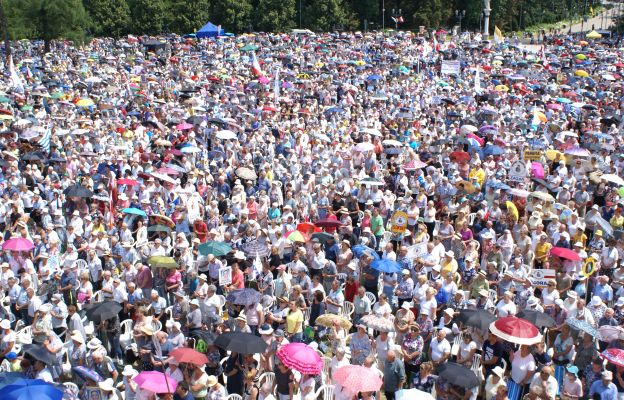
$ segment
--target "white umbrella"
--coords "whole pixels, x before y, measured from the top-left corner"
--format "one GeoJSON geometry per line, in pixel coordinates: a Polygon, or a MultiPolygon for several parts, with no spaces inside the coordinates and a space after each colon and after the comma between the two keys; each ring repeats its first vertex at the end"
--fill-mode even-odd
{"type": "Polygon", "coordinates": [[[315,138],[321,141],[327,142],[327,143],[331,142],[331,140],[326,134],[318,133],[314,135],[315,138]]]}
{"type": "Polygon", "coordinates": [[[237,134],[230,130],[221,130],[216,133],[216,137],[219,139],[224,140],[233,140],[237,138],[237,134]]]}
{"type": "Polygon", "coordinates": [[[396,140],[390,139],[386,140],[385,140],[381,143],[385,146],[392,146],[401,147],[402,145],[402,143],[396,140]]]}
{"type": "Polygon", "coordinates": [[[378,129],[372,128],[362,128],[360,132],[369,134],[373,136],[377,136],[381,138],[382,134],[378,129]]]}
{"type": "Polygon", "coordinates": [[[173,184],[177,183],[176,182],[174,179],[169,176],[165,174],[157,173],[152,173],[151,175],[155,178],[159,179],[166,182],[173,184]]]}
{"type": "Polygon", "coordinates": [[[90,77],[85,80],[85,82],[90,83],[101,83],[102,81],[102,79],[98,77],[90,77]]]}
{"type": "Polygon", "coordinates": [[[429,393],[415,389],[403,389],[395,392],[395,399],[398,400],[435,400],[435,398],[429,393]]]}
{"type": "Polygon", "coordinates": [[[34,123],[30,120],[26,119],[20,119],[14,123],[16,124],[14,125],[20,126],[24,126],[29,125],[34,123]]]}
{"type": "Polygon", "coordinates": [[[356,151],[361,152],[365,152],[374,150],[375,146],[372,143],[368,142],[360,142],[362,143],[358,143],[354,148],[356,151]]]}
{"type": "Polygon", "coordinates": [[[478,132],[478,128],[476,126],[470,125],[464,125],[460,127],[460,133],[465,133],[463,134],[478,132]]]}
{"type": "Polygon", "coordinates": [[[618,186],[624,186],[624,179],[623,179],[617,175],[613,174],[604,174],[600,176],[600,179],[604,180],[604,181],[612,183],[618,186]]]}

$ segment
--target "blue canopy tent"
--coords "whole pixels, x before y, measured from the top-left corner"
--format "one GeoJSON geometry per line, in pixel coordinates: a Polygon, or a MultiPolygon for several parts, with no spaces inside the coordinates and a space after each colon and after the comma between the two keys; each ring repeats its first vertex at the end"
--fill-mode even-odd
{"type": "Polygon", "coordinates": [[[215,37],[221,35],[223,35],[224,31],[224,30],[210,22],[209,22],[199,30],[196,33],[197,38],[206,38],[215,37]]]}

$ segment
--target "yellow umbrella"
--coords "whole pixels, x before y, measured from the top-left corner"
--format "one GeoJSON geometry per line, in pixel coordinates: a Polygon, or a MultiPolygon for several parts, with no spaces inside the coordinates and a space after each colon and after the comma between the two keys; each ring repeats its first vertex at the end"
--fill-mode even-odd
{"type": "Polygon", "coordinates": [[[93,100],[86,98],[82,99],[81,99],[75,104],[79,107],[89,107],[94,105],[95,104],[93,101],[93,100]]]}
{"type": "Polygon", "coordinates": [[[517,208],[514,203],[510,202],[511,201],[506,201],[506,206],[508,211],[510,215],[514,217],[515,221],[517,222],[519,218],[519,213],[517,208]]]}
{"type": "Polygon", "coordinates": [[[589,73],[583,70],[577,70],[576,72],[575,70],[575,75],[581,77],[589,77],[589,73]]]}
{"type": "Polygon", "coordinates": [[[0,120],[14,120],[14,117],[10,115],[2,114],[0,114],[0,120]]]}
{"type": "Polygon", "coordinates": [[[362,66],[366,65],[366,62],[362,60],[359,60],[354,63],[358,66],[362,66]]]}
{"type": "Polygon", "coordinates": [[[599,39],[603,36],[601,34],[594,30],[593,30],[587,34],[586,37],[589,39],[599,39]]]}
{"type": "Polygon", "coordinates": [[[496,66],[500,66],[502,65],[502,61],[498,60],[494,60],[492,63],[492,65],[496,66]]]}
{"type": "Polygon", "coordinates": [[[536,113],[538,118],[541,122],[545,123],[547,122],[547,118],[545,114],[542,112],[539,111],[536,113]]]}
{"type": "Polygon", "coordinates": [[[575,58],[581,60],[585,60],[587,58],[586,55],[582,54],[580,54],[580,53],[576,55],[575,58]]]}
{"type": "Polygon", "coordinates": [[[556,150],[550,149],[551,150],[546,150],[545,154],[546,158],[547,158],[552,161],[553,159],[554,161],[558,154],[562,159],[564,156],[564,154],[556,150]]]}
{"type": "Polygon", "coordinates": [[[316,319],[315,323],[322,326],[329,327],[333,326],[334,322],[344,329],[348,330],[352,327],[352,323],[344,317],[334,314],[328,313],[320,316],[316,319]]]}
{"type": "Polygon", "coordinates": [[[509,91],[509,88],[505,85],[499,85],[495,86],[495,88],[496,91],[501,91],[505,92],[509,91]]]}

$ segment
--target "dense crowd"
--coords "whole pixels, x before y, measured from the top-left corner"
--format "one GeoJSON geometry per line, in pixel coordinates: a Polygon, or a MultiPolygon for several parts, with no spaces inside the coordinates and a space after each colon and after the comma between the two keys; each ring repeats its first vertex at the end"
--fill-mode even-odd
{"type": "Polygon", "coordinates": [[[614,399],[624,396],[624,283],[622,112],[624,51],[615,40],[546,35],[543,46],[525,46],[438,31],[417,36],[408,32],[352,34],[266,34],[198,39],[191,37],[97,39],[83,47],[56,41],[48,54],[41,42],[16,42],[6,63],[0,98],[0,232],[0,297],[0,398],[13,399],[17,390],[37,390],[39,398],[100,400],[351,399],[614,399]]]}

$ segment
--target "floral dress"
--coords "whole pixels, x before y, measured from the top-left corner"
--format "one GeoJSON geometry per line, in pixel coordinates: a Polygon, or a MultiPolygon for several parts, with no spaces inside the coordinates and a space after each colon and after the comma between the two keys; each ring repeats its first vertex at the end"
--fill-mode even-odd
{"type": "Polygon", "coordinates": [[[422,360],[422,354],[424,343],[423,337],[419,335],[406,335],[403,341],[403,345],[402,346],[406,353],[413,353],[417,351],[422,353],[420,355],[416,357],[405,362],[410,365],[415,367],[419,366],[422,360]]]}
{"type": "Polygon", "coordinates": [[[358,365],[362,365],[367,356],[371,353],[371,344],[370,339],[367,334],[362,337],[358,334],[354,334],[351,339],[350,344],[351,353],[354,354],[354,351],[362,351],[353,357],[352,355],[352,364],[358,365]]]}

